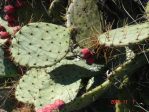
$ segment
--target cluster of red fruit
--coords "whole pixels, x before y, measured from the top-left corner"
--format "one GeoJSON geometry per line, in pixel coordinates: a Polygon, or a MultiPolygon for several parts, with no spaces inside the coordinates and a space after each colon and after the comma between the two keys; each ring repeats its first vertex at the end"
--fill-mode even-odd
{"type": "Polygon", "coordinates": [[[64,107],[65,103],[64,101],[57,99],[59,100],[56,100],[53,104],[49,104],[40,109],[39,109],[35,112],[53,112],[55,110],[60,110],[64,107]]]}
{"type": "MultiPolygon", "coordinates": [[[[16,20],[16,16],[15,18],[14,14],[17,8],[19,8],[23,6],[24,2],[21,1],[23,0],[16,0],[15,5],[11,5],[14,0],[5,0],[5,2],[9,5],[4,6],[4,10],[5,14],[4,19],[5,20],[8,22],[8,25],[10,28],[11,26],[14,32],[14,34],[19,30],[20,30],[21,27],[17,24],[16,20]]],[[[0,26],[0,38],[3,39],[9,39],[11,37],[9,33],[5,31],[7,30],[1,25],[0,26]]]]}
{"type": "Polygon", "coordinates": [[[0,26],[0,38],[3,39],[9,39],[11,37],[9,33],[5,31],[7,30],[1,25],[0,26]]]}
{"type": "Polygon", "coordinates": [[[17,19],[14,15],[16,10],[19,8],[21,8],[24,4],[25,3],[21,0],[16,0],[14,4],[14,0],[5,0],[6,4],[9,4],[5,6],[4,7],[4,12],[5,14],[4,19],[8,22],[8,26],[13,27],[18,25],[17,20],[16,22],[17,19]]]}
{"type": "Polygon", "coordinates": [[[3,46],[4,47],[2,47],[5,55],[5,59],[7,56],[7,59],[10,55],[10,51],[9,47],[11,44],[11,36],[1,24],[0,27],[0,39],[6,39],[6,41],[3,46]]]}
{"type": "Polygon", "coordinates": [[[81,54],[83,59],[85,59],[88,64],[93,64],[95,61],[94,57],[94,53],[89,50],[88,48],[85,48],[81,50],[81,54]]]}

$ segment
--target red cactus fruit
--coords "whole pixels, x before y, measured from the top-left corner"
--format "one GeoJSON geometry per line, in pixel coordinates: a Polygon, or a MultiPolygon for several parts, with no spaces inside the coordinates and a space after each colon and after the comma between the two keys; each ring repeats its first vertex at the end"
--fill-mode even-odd
{"type": "Polygon", "coordinates": [[[0,31],[6,31],[6,30],[1,24],[0,27],[0,31]]]}
{"type": "Polygon", "coordinates": [[[58,109],[58,106],[54,104],[48,104],[50,105],[46,105],[45,108],[45,109],[50,110],[49,112],[53,112],[51,111],[56,110],[58,109]]]}
{"type": "Polygon", "coordinates": [[[35,111],[38,112],[53,112],[55,110],[63,109],[61,108],[64,106],[65,102],[59,99],[57,100],[52,104],[49,104],[45,106],[44,107],[37,110],[35,111]]]}
{"type": "Polygon", "coordinates": [[[15,10],[14,6],[10,5],[8,5],[4,7],[4,12],[10,14],[14,13],[15,11],[15,10]]]}
{"type": "Polygon", "coordinates": [[[57,109],[62,109],[64,107],[65,103],[63,100],[58,99],[59,100],[57,100],[53,103],[59,108],[57,109]]]}
{"type": "Polygon", "coordinates": [[[85,48],[81,50],[81,54],[83,59],[86,59],[92,56],[94,54],[87,48],[85,48]]]}
{"type": "Polygon", "coordinates": [[[86,59],[86,62],[91,65],[92,64],[96,61],[95,60],[93,57],[89,57],[91,58],[86,59]]]}
{"type": "Polygon", "coordinates": [[[2,39],[6,39],[10,38],[10,34],[8,32],[2,31],[0,33],[0,38],[2,39]]]}
{"type": "Polygon", "coordinates": [[[14,16],[10,14],[6,14],[4,17],[5,20],[9,22],[15,21],[15,17],[14,16]]]}

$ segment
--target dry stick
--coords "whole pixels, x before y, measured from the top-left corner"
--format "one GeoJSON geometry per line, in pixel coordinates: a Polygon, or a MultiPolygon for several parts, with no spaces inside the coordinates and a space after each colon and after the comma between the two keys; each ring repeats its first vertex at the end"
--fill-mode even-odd
{"type": "MultiPolygon", "coordinates": [[[[139,54],[141,55],[137,55],[132,59],[127,60],[126,62],[122,64],[118,67],[112,72],[111,80],[107,80],[97,87],[88,92],[84,94],[80,97],[77,98],[73,101],[67,104],[61,112],[70,112],[76,110],[78,110],[84,107],[85,107],[99,98],[101,94],[105,92],[110,86],[116,82],[114,79],[119,76],[123,76],[132,74],[135,70],[139,68],[145,64],[147,64],[147,61],[143,54],[139,54]]],[[[147,54],[149,54],[149,49],[145,51],[147,51],[147,54]]],[[[100,73],[99,75],[101,75],[100,73]]]]}

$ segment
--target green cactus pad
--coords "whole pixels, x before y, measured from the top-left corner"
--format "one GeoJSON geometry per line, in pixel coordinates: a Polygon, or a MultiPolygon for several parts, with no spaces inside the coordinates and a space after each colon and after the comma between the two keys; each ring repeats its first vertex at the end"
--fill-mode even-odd
{"type": "Polygon", "coordinates": [[[17,68],[14,64],[4,57],[4,53],[1,47],[0,49],[0,77],[12,77],[17,76],[17,68]]]}
{"type": "Polygon", "coordinates": [[[69,40],[70,36],[69,29],[68,29],[64,27],[48,23],[38,22],[40,23],[31,23],[23,27],[22,28],[19,32],[17,32],[15,37],[13,39],[11,49],[13,58],[14,56],[14,61],[19,64],[22,65],[30,67],[40,67],[51,66],[56,63],[58,62],[66,55],[69,48],[69,40]]]}
{"type": "Polygon", "coordinates": [[[143,23],[135,25],[126,26],[121,28],[113,29],[115,30],[108,31],[98,36],[99,43],[102,45],[109,46],[123,46],[131,44],[136,44],[136,43],[144,41],[146,39],[148,39],[149,35],[149,22],[144,22],[146,23],[143,23]]]}
{"type": "Polygon", "coordinates": [[[29,71],[28,71],[26,75],[23,76],[19,82],[18,86],[17,86],[15,94],[17,99],[25,103],[29,103],[34,104],[36,109],[38,109],[47,104],[54,103],[54,102],[56,99],[60,99],[67,103],[74,99],[76,96],[80,87],[81,81],[81,77],[86,77],[97,74],[97,72],[95,71],[90,70],[86,69],[88,65],[84,64],[86,63],[81,61],[83,60],[78,61],[74,60],[63,60],[59,63],[55,65],[57,66],[52,66],[51,68],[45,69],[37,69],[33,68],[29,71]],[[80,67],[78,63],[82,64],[81,65],[80,67]]]}
{"type": "Polygon", "coordinates": [[[97,2],[97,0],[73,0],[73,1],[69,7],[67,14],[67,27],[77,28],[75,29],[77,30],[76,41],[78,42],[81,47],[88,47],[88,45],[84,44],[89,41],[91,40],[89,38],[94,35],[98,33],[102,33],[102,26],[103,28],[102,23],[103,25],[102,20],[103,22],[102,17],[102,16],[101,12],[98,11],[97,2]]]}
{"type": "MultiPolygon", "coordinates": [[[[65,76],[65,74],[61,74],[57,75],[50,73],[48,73],[43,69],[38,70],[34,68],[32,70],[28,71],[29,72],[25,75],[23,77],[20,81],[18,86],[17,86],[15,95],[18,100],[23,102],[25,103],[29,103],[34,104],[36,108],[40,108],[45,105],[47,104],[54,103],[55,100],[58,99],[64,100],[66,102],[73,100],[76,95],[80,85],[80,79],[76,78],[72,74],[65,76]]],[[[63,70],[62,72],[64,72],[63,70]]]]}

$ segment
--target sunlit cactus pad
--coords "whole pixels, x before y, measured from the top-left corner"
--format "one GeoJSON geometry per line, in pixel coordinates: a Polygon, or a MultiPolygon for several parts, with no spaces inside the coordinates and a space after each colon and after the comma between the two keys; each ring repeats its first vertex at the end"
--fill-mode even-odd
{"type": "Polygon", "coordinates": [[[60,99],[66,102],[67,103],[74,99],[76,96],[80,87],[82,77],[86,77],[91,76],[97,74],[96,70],[89,70],[88,71],[87,66],[81,59],[80,61],[70,60],[63,60],[55,66],[45,69],[38,69],[32,68],[29,72],[28,70],[27,74],[22,77],[16,89],[15,95],[18,100],[23,102],[25,103],[29,103],[34,104],[36,108],[39,108],[47,104],[52,103],[57,99],[60,99]]]}
{"type": "Polygon", "coordinates": [[[108,30],[105,34],[104,32],[103,34],[98,36],[99,43],[102,45],[109,46],[123,46],[131,44],[133,44],[144,41],[144,40],[149,38],[149,22],[144,22],[146,23],[141,23],[136,25],[124,26],[126,27],[119,28],[109,31],[108,30]]]}
{"type": "Polygon", "coordinates": [[[58,62],[66,55],[69,48],[69,44],[70,34],[69,29],[65,28],[65,27],[52,24],[48,23],[38,22],[40,23],[31,23],[23,27],[22,28],[16,35],[13,39],[12,42],[11,50],[12,52],[12,57],[14,57],[14,61],[19,64],[31,67],[37,67],[50,66],[58,62]]]}
{"type": "Polygon", "coordinates": [[[67,14],[67,27],[72,27],[76,28],[77,31],[76,40],[82,48],[83,47],[87,47],[84,43],[87,41],[87,42],[91,40],[87,40],[85,39],[88,38],[91,36],[92,36],[98,32],[102,33],[102,17],[99,11],[98,12],[97,0],[72,0],[72,2],[70,6],[69,7],[67,14]]]}

